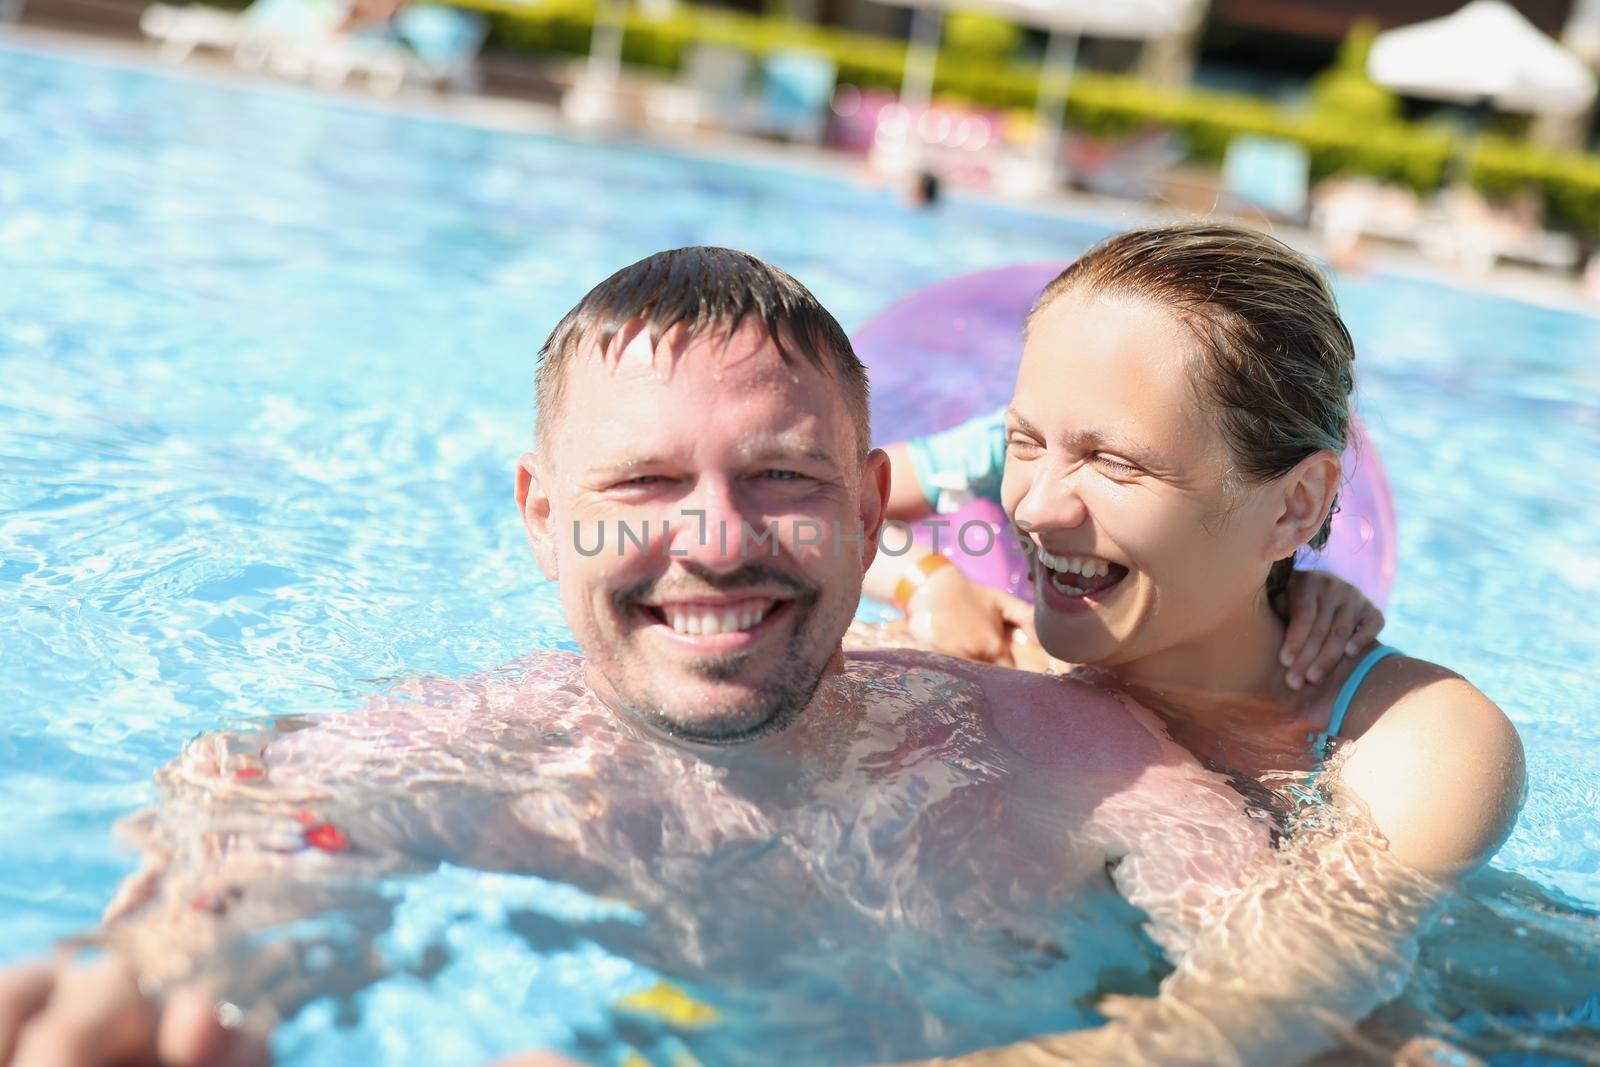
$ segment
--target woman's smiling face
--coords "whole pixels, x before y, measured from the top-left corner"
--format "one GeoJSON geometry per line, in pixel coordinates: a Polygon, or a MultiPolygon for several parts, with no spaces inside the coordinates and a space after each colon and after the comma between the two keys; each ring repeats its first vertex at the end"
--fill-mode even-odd
{"type": "Polygon", "coordinates": [[[1282,491],[1229,478],[1230,452],[1215,419],[1203,406],[1191,372],[1200,350],[1193,334],[1173,313],[1141,297],[1067,290],[1033,317],[1007,422],[1007,455],[1002,495],[1006,510],[1032,541],[1037,629],[1042,645],[1054,656],[1074,663],[1119,666],[1202,641],[1263,606],[1269,568],[1285,552],[1278,522],[1283,507],[1282,491]]]}

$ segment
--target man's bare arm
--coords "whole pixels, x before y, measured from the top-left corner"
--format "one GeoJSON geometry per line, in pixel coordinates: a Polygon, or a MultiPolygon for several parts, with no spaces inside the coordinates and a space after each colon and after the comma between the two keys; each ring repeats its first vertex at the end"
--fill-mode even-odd
{"type": "MultiPolygon", "coordinates": [[[[66,1052],[52,1063],[105,1062],[98,1034],[111,1027],[145,1050],[129,1060],[166,1063],[250,1062],[261,1042],[239,1040],[238,1023],[258,1036],[310,997],[352,991],[386,972],[373,944],[391,920],[384,880],[430,869],[441,861],[505,870],[536,862],[547,872],[560,871],[561,838],[540,833],[511,801],[530,781],[514,762],[557,777],[530,742],[567,709],[545,684],[566,669],[559,663],[525,672],[539,684],[528,690],[513,679],[423,680],[398,687],[355,713],[282,723],[274,730],[221,732],[201,737],[157,775],[161,801],[128,819],[122,828],[140,854],[141,866],[121,887],[99,930],[84,940],[111,949],[102,963],[79,963],[63,957],[0,972],[0,1053],[19,1040],[66,1052]]],[[[562,766],[572,774],[582,769],[569,752],[562,766]]]]}
{"type": "Polygon", "coordinates": [[[220,732],[198,738],[156,776],[162,799],[124,821],[118,832],[140,854],[140,868],[122,884],[106,911],[98,939],[152,982],[196,984],[259,1015],[266,1025],[292,1013],[309,997],[354,988],[377,976],[372,941],[390,925],[390,903],[379,890],[382,878],[423,872],[437,864],[413,795],[381,792],[361,783],[372,763],[337,718],[290,733],[272,731],[220,732]],[[282,748],[293,754],[280,762],[274,750],[282,748]]]}

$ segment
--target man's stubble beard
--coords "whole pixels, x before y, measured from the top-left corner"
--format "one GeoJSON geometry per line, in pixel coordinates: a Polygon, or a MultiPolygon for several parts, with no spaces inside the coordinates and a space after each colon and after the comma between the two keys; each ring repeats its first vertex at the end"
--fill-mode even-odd
{"type": "MultiPolygon", "coordinates": [[[[669,716],[658,698],[653,705],[629,700],[612,686],[613,709],[677,740],[700,744],[726,746],[745,743],[788,730],[810,705],[838,649],[849,620],[818,616],[820,599],[814,596],[791,602],[798,621],[781,660],[757,689],[755,706],[748,710],[725,709],[728,713],[706,716],[711,721],[689,722],[669,716]],[[823,652],[815,663],[807,662],[802,650],[810,644],[809,638],[823,628],[837,629],[837,638],[823,645],[823,652]]],[[[708,681],[721,682],[739,678],[754,652],[699,658],[690,663],[691,672],[708,681]]],[[[840,615],[840,608],[832,608],[828,615],[840,615]]]]}

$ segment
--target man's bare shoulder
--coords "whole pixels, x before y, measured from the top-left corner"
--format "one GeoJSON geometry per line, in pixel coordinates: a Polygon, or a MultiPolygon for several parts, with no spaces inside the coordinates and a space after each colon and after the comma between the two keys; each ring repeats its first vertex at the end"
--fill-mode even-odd
{"type": "Polygon", "coordinates": [[[583,680],[583,658],[565,651],[539,652],[491,669],[461,676],[425,675],[395,681],[354,708],[284,716],[251,727],[222,729],[199,736],[159,776],[169,782],[216,787],[218,782],[258,789],[271,783],[314,782],[323,790],[339,782],[378,785],[389,776],[422,776],[489,760],[503,761],[561,745],[563,736],[609,723],[583,680]]]}
{"type": "Polygon", "coordinates": [[[525,715],[553,707],[558,709],[576,700],[587,702],[590,694],[583,680],[583,656],[560,650],[542,650],[489,669],[462,675],[423,675],[396,681],[358,710],[326,716],[352,722],[395,715],[406,707],[427,718],[504,712],[525,715]]]}
{"type": "Polygon", "coordinates": [[[1117,773],[1135,772],[1153,765],[1192,765],[1192,758],[1168,740],[1163,729],[1150,713],[1114,690],[1071,677],[1053,676],[978,663],[915,649],[850,651],[848,661],[910,670],[942,672],[969,680],[983,691],[989,721],[1008,747],[1030,762],[1041,764],[1068,764],[1075,768],[1117,773]]]}

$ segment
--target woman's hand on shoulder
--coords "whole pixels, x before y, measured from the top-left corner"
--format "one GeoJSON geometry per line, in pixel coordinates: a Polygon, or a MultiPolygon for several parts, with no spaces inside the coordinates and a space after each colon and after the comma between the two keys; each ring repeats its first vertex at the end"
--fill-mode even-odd
{"type": "Polygon", "coordinates": [[[1425,873],[1454,876],[1485,861],[1509,836],[1523,797],[1525,774],[1523,748],[1514,726],[1498,706],[1459,675],[1426,661],[1394,656],[1380,664],[1367,684],[1382,708],[1353,743],[1339,767],[1339,784],[1363,804],[1396,858],[1425,873]]]}
{"type": "Polygon", "coordinates": [[[1316,685],[1329,675],[1342,656],[1358,654],[1373,643],[1385,625],[1384,613],[1356,586],[1330,573],[1317,570],[1295,570],[1290,578],[1286,594],[1287,629],[1280,653],[1280,662],[1287,670],[1287,685],[1296,691],[1308,683],[1316,685]]]}

